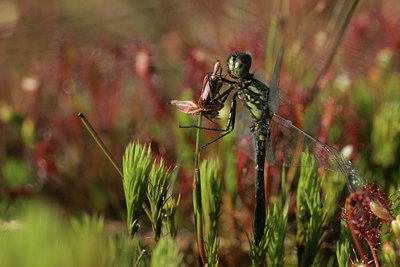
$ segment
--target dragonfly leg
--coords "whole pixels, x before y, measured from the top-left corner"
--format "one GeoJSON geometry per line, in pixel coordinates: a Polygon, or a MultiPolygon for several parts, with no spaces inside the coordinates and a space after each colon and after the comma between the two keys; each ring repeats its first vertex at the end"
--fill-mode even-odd
{"type": "Polygon", "coordinates": [[[225,102],[228,97],[230,93],[235,87],[234,85],[230,85],[228,89],[227,89],[221,94],[217,97],[213,99],[213,102],[215,102],[219,101],[221,103],[225,103],[225,102]]]}
{"type": "Polygon", "coordinates": [[[230,84],[236,84],[237,82],[236,81],[232,81],[224,78],[221,76],[218,78],[225,83],[230,84]]]}
{"type": "Polygon", "coordinates": [[[226,133],[224,133],[218,137],[211,141],[201,146],[200,149],[202,149],[207,146],[217,141],[230,133],[234,130],[235,123],[236,109],[236,98],[237,94],[236,92],[233,96],[231,106],[228,120],[227,125],[225,129],[221,129],[226,133]]]}
{"type": "Polygon", "coordinates": [[[212,131],[225,132],[229,130],[226,129],[222,129],[214,128],[204,127],[195,125],[191,125],[185,126],[179,125],[179,128],[197,128],[203,130],[208,130],[212,131]]]}

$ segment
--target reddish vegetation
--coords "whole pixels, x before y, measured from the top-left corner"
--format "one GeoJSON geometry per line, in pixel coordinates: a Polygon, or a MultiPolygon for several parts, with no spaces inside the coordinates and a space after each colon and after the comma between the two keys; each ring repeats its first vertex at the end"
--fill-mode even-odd
{"type": "Polygon", "coordinates": [[[385,223],[389,230],[392,219],[393,221],[393,209],[392,207],[394,203],[385,193],[380,187],[374,184],[368,184],[363,187],[362,191],[352,193],[346,200],[346,205],[342,218],[347,222],[347,226],[351,232],[359,254],[365,263],[368,262],[367,257],[364,253],[360,244],[360,240],[365,240],[369,246],[375,262],[376,266],[380,266],[376,255],[376,251],[379,251],[378,246],[380,243],[380,237],[382,233],[381,228],[385,223]]]}

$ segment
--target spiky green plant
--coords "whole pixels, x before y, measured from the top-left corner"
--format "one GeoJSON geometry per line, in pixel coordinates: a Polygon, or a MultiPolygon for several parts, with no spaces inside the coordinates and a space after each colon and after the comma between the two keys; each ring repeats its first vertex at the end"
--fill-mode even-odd
{"type": "Polygon", "coordinates": [[[374,161],[384,167],[392,166],[397,160],[396,154],[400,146],[400,102],[390,102],[384,104],[382,109],[375,117],[373,123],[373,127],[371,137],[374,150],[374,161]]]}
{"type": "Polygon", "coordinates": [[[143,146],[138,143],[132,142],[128,144],[123,157],[123,184],[127,208],[127,224],[129,235],[133,238],[139,227],[139,219],[142,209],[142,205],[146,196],[147,184],[151,166],[151,154],[150,147],[143,146]]]}
{"type": "Polygon", "coordinates": [[[268,266],[284,266],[284,243],[287,229],[288,219],[288,208],[289,207],[285,206],[283,211],[279,211],[275,204],[273,210],[269,215],[267,219],[267,225],[265,225],[271,229],[271,237],[268,243],[268,266]]]}
{"type": "Polygon", "coordinates": [[[208,236],[206,238],[206,244],[207,262],[208,266],[216,267],[219,263],[219,256],[218,254],[220,242],[219,241],[216,237],[208,236]]]}
{"type": "Polygon", "coordinates": [[[218,160],[204,160],[200,166],[201,179],[202,195],[202,206],[204,217],[204,228],[206,236],[216,236],[217,226],[217,222],[219,217],[221,213],[222,195],[222,180],[220,176],[220,169],[218,160]]]}
{"type": "Polygon", "coordinates": [[[202,205],[204,229],[204,234],[206,238],[206,245],[208,264],[211,266],[218,266],[218,249],[217,232],[218,220],[221,213],[222,195],[222,180],[220,176],[219,160],[205,160],[200,164],[201,183],[202,205]]]}
{"type": "Polygon", "coordinates": [[[83,214],[83,215],[81,219],[73,218],[71,220],[71,224],[73,229],[78,233],[84,233],[90,230],[91,231],[95,231],[99,233],[101,233],[104,229],[104,217],[99,215],[99,216],[95,215],[83,214]]]}
{"type": "Polygon", "coordinates": [[[338,264],[339,267],[348,267],[350,266],[349,257],[350,253],[351,255],[350,242],[347,240],[342,241],[344,242],[338,242],[337,245],[336,256],[338,264]]]}
{"type": "Polygon", "coordinates": [[[150,265],[151,255],[147,248],[142,245],[140,240],[136,238],[132,239],[125,233],[127,232],[121,232],[113,239],[114,243],[114,248],[116,256],[115,260],[115,264],[111,266],[120,267],[133,267],[131,266],[140,267],[145,267],[150,265]]]}
{"type": "Polygon", "coordinates": [[[0,227],[0,250],[1,266],[7,267],[16,266],[26,267],[66,266],[86,267],[122,265],[116,262],[116,250],[113,242],[106,234],[104,230],[104,222],[102,217],[85,215],[82,220],[74,219],[71,225],[60,212],[54,207],[37,202],[32,202],[27,204],[16,214],[13,223],[9,223],[7,228],[0,227]]]}
{"type": "Polygon", "coordinates": [[[265,264],[269,240],[270,240],[273,230],[274,229],[268,226],[270,225],[267,225],[264,229],[264,234],[257,246],[255,243],[254,237],[247,233],[247,236],[250,247],[251,255],[252,266],[262,266],[265,264]]]}
{"type": "Polygon", "coordinates": [[[323,234],[323,226],[326,220],[326,211],[324,211],[321,196],[321,183],[318,179],[318,170],[315,166],[315,158],[307,153],[303,153],[301,160],[304,166],[311,162],[313,167],[307,168],[302,168],[297,189],[297,208],[296,212],[297,224],[297,241],[299,257],[299,266],[310,266],[316,257],[321,246],[323,234]]]}
{"type": "Polygon", "coordinates": [[[168,233],[172,238],[176,237],[177,231],[175,223],[175,216],[177,209],[177,205],[178,207],[180,200],[180,196],[177,201],[172,197],[168,197],[163,207],[163,213],[165,214],[164,219],[164,221],[163,221],[168,233]]]}
{"type": "Polygon", "coordinates": [[[158,163],[160,164],[153,163],[150,173],[150,178],[149,180],[147,194],[150,205],[150,209],[152,218],[152,226],[156,241],[160,238],[161,233],[161,229],[164,216],[163,215],[163,208],[166,203],[167,199],[168,185],[169,179],[171,172],[168,168],[165,167],[163,160],[158,163]]]}
{"type": "Polygon", "coordinates": [[[179,252],[178,246],[177,245],[175,241],[169,238],[161,238],[153,252],[151,259],[150,266],[153,267],[163,266],[168,267],[177,267],[181,266],[182,259],[182,255],[179,252]]]}

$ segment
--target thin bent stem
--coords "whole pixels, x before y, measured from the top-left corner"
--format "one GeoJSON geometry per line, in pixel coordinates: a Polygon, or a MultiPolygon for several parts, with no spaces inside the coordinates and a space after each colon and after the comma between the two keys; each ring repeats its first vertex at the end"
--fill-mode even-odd
{"type": "Polygon", "coordinates": [[[94,129],[90,123],[82,113],[77,114],[86,128],[96,142],[102,150],[103,152],[112,164],[122,178],[123,178],[123,174],[121,166],[118,164],[100,137],[94,129]]]}
{"type": "Polygon", "coordinates": [[[136,267],[140,265],[139,264],[142,258],[146,252],[146,251],[147,250],[143,249],[140,254],[134,266],[136,267]]]}
{"type": "MultiPolygon", "coordinates": [[[[123,179],[124,178],[122,169],[113,156],[100,137],[95,130],[91,124],[82,113],[77,114],[80,118],[85,127],[99,146],[103,152],[117,171],[122,178],[123,179]]],[[[146,200],[142,206],[146,214],[151,221],[151,214],[149,209],[146,204],[146,200]]],[[[147,195],[146,198],[147,200],[147,195]]]]}
{"type": "MultiPolygon", "coordinates": [[[[203,264],[206,264],[205,250],[204,250],[202,217],[201,195],[200,172],[199,168],[200,154],[200,135],[201,129],[197,127],[196,137],[196,141],[195,160],[194,168],[193,191],[193,200],[195,220],[196,234],[197,238],[197,242],[199,253],[201,259],[203,264]]],[[[202,119],[202,115],[200,112],[198,120],[198,126],[201,127],[202,119]]]]}

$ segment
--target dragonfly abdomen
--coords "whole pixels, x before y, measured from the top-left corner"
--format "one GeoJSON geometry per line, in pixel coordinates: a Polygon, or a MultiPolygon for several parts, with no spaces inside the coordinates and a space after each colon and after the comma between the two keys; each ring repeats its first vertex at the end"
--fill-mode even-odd
{"type": "Polygon", "coordinates": [[[252,128],[253,133],[256,151],[256,166],[255,195],[256,203],[255,210],[254,231],[254,235],[256,246],[260,241],[264,233],[266,214],[265,198],[264,175],[265,156],[266,150],[266,141],[268,138],[269,131],[256,122],[255,123],[252,128]]]}

